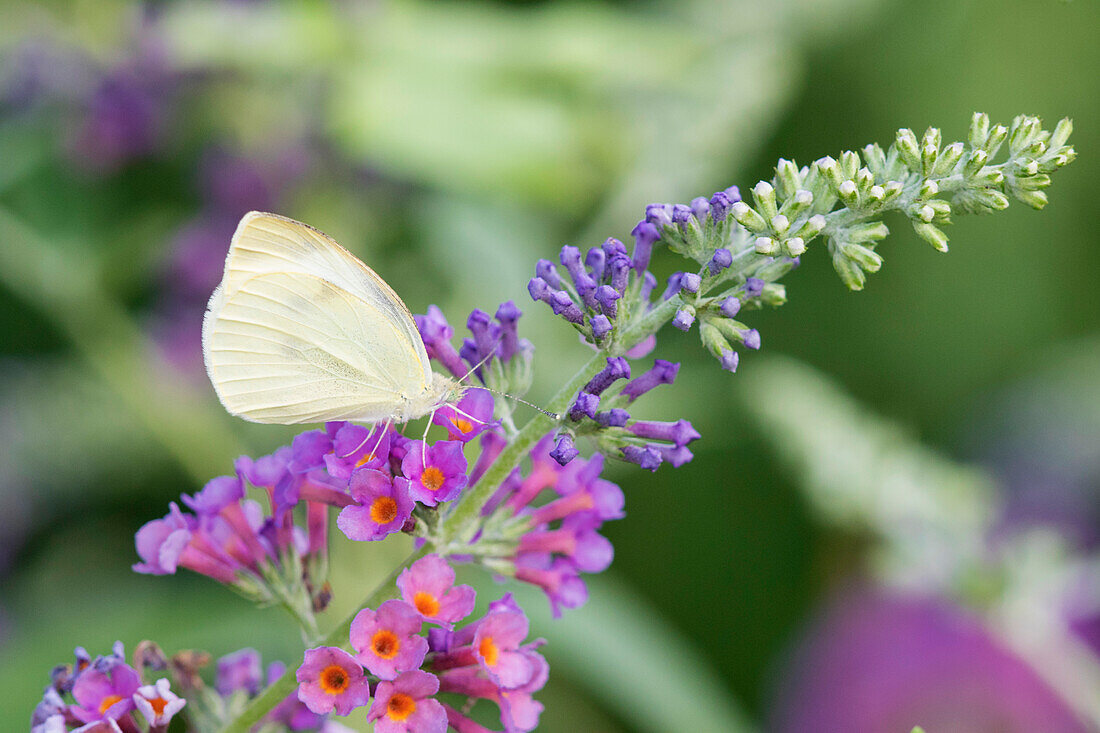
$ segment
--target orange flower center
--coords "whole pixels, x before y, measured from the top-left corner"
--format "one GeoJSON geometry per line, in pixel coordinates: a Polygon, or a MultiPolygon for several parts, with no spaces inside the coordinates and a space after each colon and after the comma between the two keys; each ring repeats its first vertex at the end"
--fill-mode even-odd
{"type": "Polygon", "coordinates": [[[385,496],[380,496],[371,503],[370,514],[372,521],[378,524],[386,524],[393,521],[397,517],[398,507],[396,502],[393,498],[385,496]]]}
{"type": "Polygon", "coordinates": [[[400,649],[400,641],[396,635],[390,630],[384,629],[376,632],[372,638],[371,643],[371,647],[374,653],[379,657],[383,659],[391,659],[396,656],[400,649]]]}
{"type": "Polygon", "coordinates": [[[148,700],[156,716],[161,716],[168,702],[167,700],[159,697],[149,700],[148,700]]]}
{"type": "Polygon", "coordinates": [[[438,468],[434,466],[429,466],[422,471],[421,482],[429,491],[438,491],[442,486],[445,479],[443,472],[438,468]]]}
{"type": "Polygon", "coordinates": [[[99,708],[99,713],[104,714],[113,705],[121,701],[123,698],[117,695],[109,695],[104,697],[99,708]]]}
{"type": "Polygon", "coordinates": [[[478,649],[480,655],[484,660],[487,666],[492,667],[496,665],[499,655],[499,649],[495,644],[492,637],[482,637],[478,649]]]}
{"type": "Polygon", "coordinates": [[[332,664],[325,668],[321,673],[319,679],[319,685],[324,692],[330,695],[338,695],[344,692],[348,687],[350,683],[350,679],[347,673],[340,665],[332,664]]]}
{"type": "Polygon", "coordinates": [[[439,612],[440,604],[437,598],[432,594],[422,591],[418,591],[414,596],[413,603],[419,613],[427,617],[435,617],[439,612]]]}
{"type": "Polygon", "coordinates": [[[359,468],[365,465],[371,461],[375,459],[375,452],[372,450],[366,454],[356,462],[355,467],[359,468]]]}
{"type": "Polygon", "coordinates": [[[398,721],[402,721],[406,719],[415,712],[417,706],[415,700],[409,695],[402,693],[396,693],[392,695],[387,704],[387,714],[390,719],[398,721]]]}
{"type": "Polygon", "coordinates": [[[457,430],[464,434],[471,432],[473,428],[473,424],[469,421],[459,417],[454,417],[450,420],[457,430]]]}

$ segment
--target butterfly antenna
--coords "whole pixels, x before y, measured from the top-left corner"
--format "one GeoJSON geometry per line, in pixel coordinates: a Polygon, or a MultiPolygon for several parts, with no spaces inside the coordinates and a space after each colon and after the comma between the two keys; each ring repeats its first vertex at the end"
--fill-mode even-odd
{"type": "Polygon", "coordinates": [[[543,414],[556,420],[560,420],[562,416],[560,414],[548,411],[541,407],[516,396],[503,392],[486,387],[482,387],[493,393],[518,402],[538,411],[543,414]]]}
{"type": "MultiPolygon", "coordinates": [[[[548,411],[532,403],[510,394],[489,388],[488,386],[483,385],[479,388],[484,388],[492,393],[523,404],[555,420],[560,420],[562,415],[548,411]]],[[[489,353],[463,376],[458,383],[463,383],[473,374],[495,355],[495,347],[494,345],[494,350],[489,353]]]]}

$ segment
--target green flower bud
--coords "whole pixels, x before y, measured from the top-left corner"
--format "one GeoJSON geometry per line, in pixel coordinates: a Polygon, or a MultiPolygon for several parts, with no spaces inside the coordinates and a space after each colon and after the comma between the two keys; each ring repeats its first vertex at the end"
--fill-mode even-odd
{"type": "Polygon", "coordinates": [[[854,262],[843,254],[840,250],[839,246],[831,246],[833,250],[833,255],[832,259],[834,268],[846,286],[851,290],[862,290],[865,283],[866,277],[864,271],[854,262]]]}
{"type": "Polygon", "coordinates": [[[760,298],[763,304],[773,307],[781,306],[787,302],[787,296],[785,286],[779,283],[766,283],[760,298]]]}
{"type": "Polygon", "coordinates": [[[882,240],[887,237],[889,233],[889,229],[882,221],[877,222],[870,222],[854,226],[845,231],[844,236],[848,241],[857,243],[882,240]]]}
{"type": "Polygon", "coordinates": [[[844,151],[841,155],[839,161],[839,165],[842,175],[847,179],[855,179],[858,170],[861,166],[861,162],[858,154],[853,151],[844,151]]]}
{"type": "Polygon", "coordinates": [[[796,191],[788,198],[784,202],[780,209],[780,215],[786,216],[789,220],[793,221],[808,210],[812,206],[814,199],[813,194],[809,191],[801,189],[796,191]]]}
{"type": "Polygon", "coordinates": [[[778,211],[774,188],[768,183],[760,180],[752,190],[753,199],[757,210],[765,217],[769,219],[775,217],[778,211]]]}
{"type": "Polygon", "coordinates": [[[819,214],[811,217],[798,228],[794,233],[797,236],[808,242],[817,236],[826,227],[827,221],[825,216],[819,214]]]}
{"type": "Polygon", "coordinates": [[[914,222],[914,228],[917,234],[940,252],[948,252],[948,239],[944,232],[934,225],[930,223],[922,222],[914,222]]]}
{"type": "Polygon", "coordinates": [[[751,232],[759,232],[767,229],[767,223],[763,217],[755,210],[743,202],[735,202],[731,208],[731,212],[738,223],[739,223],[751,232]]]}
{"type": "Polygon", "coordinates": [[[991,158],[995,156],[1004,142],[1008,135],[1008,129],[1002,125],[997,125],[991,129],[990,133],[985,146],[985,149],[991,158]]]}
{"type": "Polygon", "coordinates": [[[779,249],[778,243],[773,239],[769,237],[758,237],[754,242],[754,249],[758,254],[767,255],[773,255],[777,253],[779,249]]]}
{"type": "Polygon", "coordinates": [[[844,243],[839,246],[840,251],[844,256],[853,261],[864,271],[874,273],[880,269],[884,259],[877,253],[871,249],[862,245],[853,243],[844,243]]]}
{"type": "Polygon", "coordinates": [[[1048,202],[1048,198],[1045,192],[1036,190],[1015,190],[1013,193],[1016,199],[1038,210],[1044,208],[1048,202]]]}
{"type": "Polygon", "coordinates": [[[975,148],[980,148],[984,146],[988,138],[990,129],[990,122],[987,114],[975,112],[972,117],[968,139],[971,146],[975,148]]]}
{"type": "Polygon", "coordinates": [[[962,157],[966,147],[959,141],[945,147],[937,160],[932,172],[934,176],[941,177],[949,175],[954,169],[962,157]]]}
{"type": "Polygon", "coordinates": [[[898,130],[895,141],[895,148],[902,160],[910,170],[918,170],[920,167],[920,154],[917,140],[912,130],[906,128],[898,130]]]}
{"type": "Polygon", "coordinates": [[[841,183],[837,190],[840,199],[849,207],[854,207],[858,205],[859,201],[859,196],[858,187],[855,181],[851,180],[846,180],[841,183]]]}
{"type": "Polygon", "coordinates": [[[877,143],[868,145],[863,148],[863,156],[870,170],[880,177],[886,177],[886,166],[887,168],[886,156],[881,147],[877,143]]]}
{"type": "Polygon", "coordinates": [[[989,159],[989,155],[985,150],[977,149],[970,153],[964,166],[963,173],[965,177],[971,177],[978,173],[986,164],[989,159]]]}
{"type": "Polygon", "coordinates": [[[780,159],[776,167],[776,185],[779,197],[784,199],[788,199],[796,193],[802,186],[802,177],[798,168],[794,162],[786,159],[780,159]]]}
{"type": "Polygon", "coordinates": [[[801,237],[793,237],[783,242],[783,248],[786,254],[791,257],[798,257],[806,251],[806,245],[804,241],[801,237]]]}
{"type": "Polygon", "coordinates": [[[1073,124],[1071,118],[1063,118],[1057,124],[1048,142],[1048,148],[1052,150],[1056,150],[1064,146],[1072,132],[1073,128],[1073,124]]]}

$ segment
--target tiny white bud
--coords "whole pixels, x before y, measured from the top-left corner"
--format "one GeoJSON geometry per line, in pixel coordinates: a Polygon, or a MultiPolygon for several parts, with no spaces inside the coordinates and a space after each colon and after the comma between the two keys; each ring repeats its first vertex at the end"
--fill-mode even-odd
{"type": "Polygon", "coordinates": [[[920,191],[920,198],[926,198],[936,195],[939,191],[938,184],[933,180],[926,180],[922,185],[920,191]]]}
{"type": "Polygon", "coordinates": [[[809,191],[803,189],[795,192],[794,197],[797,204],[804,206],[811,204],[813,201],[813,194],[809,191]]]}
{"type": "Polygon", "coordinates": [[[763,197],[771,195],[773,192],[773,187],[768,183],[764,181],[759,181],[753,189],[754,196],[763,197]]]}
{"type": "Polygon", "coordinates": [[[768,237],[759,237],[755,240],[754,245],[755,251],[760,254],[768,255],[774,254],[777,250],[776,242],[772,239],[768,237]]]}
{"type": "Polygon", "coordinates": [[[806,251],[806,246],[804,240],[800,237],[794,237],[784,242],[784,246],[789,256],[798,257],[806,251]]]}
{"type": "Polygon", "coordinates": [[[873,200],[881,202],[885,197],[885,190],[882,186],[878,185],[873,185],[869,192],[869,197],[873,200]]]}
{"type": "Polygon", "coordinates": [[[935,216],[935,211],[930,205],[924,205],[917,212],[920,219],[926,223],[931,222],[935,216]]]}
{"type": "Polygon", "coordinates": [[[1023,168],[1024,172],[1029,176],[1038,174],[1038,165],[1036,161],[1032,160],[1026,163],[1023,168]]]}
{"type": "Polygon", "coordinates": [[[781,214],[779,214],[772,218],[771,223],[772,227],[777,233],[781,234],[785,232],[789,229],[789,221],[787,217],[781,214]]]}

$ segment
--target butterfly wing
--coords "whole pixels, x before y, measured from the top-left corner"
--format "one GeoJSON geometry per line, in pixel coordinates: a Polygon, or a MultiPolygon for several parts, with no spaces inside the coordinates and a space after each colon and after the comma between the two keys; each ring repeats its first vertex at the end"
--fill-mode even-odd
{"type": "Polygon", "coordinates": [[[232,242],[222,283],[212,296],[203,325],[203,345],[208,374],[223,404],[232,413],[255,422],[290,424],[337,420],[379,421],[391,417],[412,400],[415,405],[433,382],[425,350],[410,314],[396,294],[372,271],[325,235],[290,219],[253,212],[243,219],[232,242]]]}
{"type": "Polygon", "coordinates": [[[432,383],[432,371],[426,351],[410,312],[394,290],[370,268],[324,233],[303,223],[279,215],[253,211],[243,216],[233,237],[227,259],[222,285],[227,299],[247,280],[257,275],[275,272],[303,273],[319,277],[357,297],[380,311],[413,345],[426,383],[432,383]]]}

